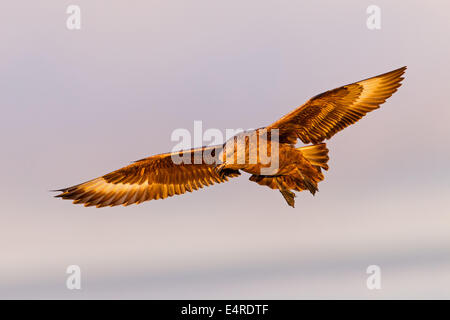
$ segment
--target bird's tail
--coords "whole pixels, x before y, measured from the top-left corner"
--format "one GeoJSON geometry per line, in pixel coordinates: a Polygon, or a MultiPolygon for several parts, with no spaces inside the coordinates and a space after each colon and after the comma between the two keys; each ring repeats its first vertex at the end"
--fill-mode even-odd
{"type": "Polygon", "coordinates": [[[303,147],[297,148],[297,150],[301,151],[302,155],[313,165],[319,168],[323,168],[324,170],[328,170],[328,165],[327,163],[329,159],[328,154],[328,150],[325,143],[303,147]]]}
{"type": "Polygon", "coordinates": [[[320,169],[328,170],[328,166],[327,163],[329,159],[328,154],[328,150],[325,143],[314,145],[299,148],[295,149],[300,152],[305,159],[311,164],[298,167],[290,175],[276,176],[252,175],[249,181],[253,181],[261,185],[265,185],[272,189],[278,189],[281,193],[289,206],[294,207],[295,201],[295,195],[291,190],[297,191],[308,190],[314,195],[318,189],[317,184],[325,178],[320,169]]]}

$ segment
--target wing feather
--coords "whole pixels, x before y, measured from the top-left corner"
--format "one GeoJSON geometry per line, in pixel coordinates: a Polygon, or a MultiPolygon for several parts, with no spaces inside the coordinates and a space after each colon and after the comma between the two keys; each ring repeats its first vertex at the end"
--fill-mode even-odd
{"type": "Polygon", "coordinates": [[[299,138],[303,143],[317,143],[330,138],[339,131],[356,122],[369,112],[378,108],[380,104],[384,103],[397,89],[401,84],[406,67],[403,67],[396,70],[364,80],[324,92],[310,99],[306,103],[267,127],[268,130],[273,129],[279,129],[279,134],[280,142],[295,144],[299,138]]]}
{"type": "Polygon", "coordinates": [[[56,190],[62,192],[57,197],[73,200],[74,203],[98,207],[137,204],[145,201],[165,198],[190,192],[218,183],[229,181],[227,176],[234,177],[240,174],[238,170],[229,170],[222,176],[218,174],[214,168],[214,164],[208,164],[204,162],[194,165],[194,157],[202,156],[204,151],[208,151],[213,154],[212,148],[216,149],[220,146],[212,146],[153,156],[135,162],[125,167],[84,183],[70,187],[56,190]],[[172,155],[180,156],[184,155],[191,159],[190,163],[175,164],[172,155]]]}

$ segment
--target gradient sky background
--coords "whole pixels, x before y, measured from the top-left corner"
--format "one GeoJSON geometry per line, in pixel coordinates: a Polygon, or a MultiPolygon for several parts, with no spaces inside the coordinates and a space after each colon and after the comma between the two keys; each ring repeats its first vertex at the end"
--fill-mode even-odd
{"type": "Polygon", "coordinates": [[[210,298],[450,298],[450,110],[449,102],[450,44],[450,5],[448,1],[194,1],[114,1],[110,0],[40,1],[8,0],[0,4],[0,86],[2,162],[0,192],[0,298],[210,298]],[[126,207],[94,209],[53,198],[48,190],[76,184],[116,169],[148,155],[169,151],[174,145],[169,136],[175,128],[193,129],[193,120],[202,120],[205,128],[253,128],[267,125],[320,92],[404,66],[408,66],[403,86],[384,106],[329,140],[330,168],[315,197],[305,192],[298,195],[296,209],[288,207],[279,193],[246,180],[248,176],[183,196],[126,207]],[[67,265],[78,264],[82,271],[82,291],[70,291],[65,287],[67,265]],[[66,7],[78,3],[82,14],[82,30],[69,32],[66,27],[66,7]],[[366,267],[373,264],[381,266],[383,289],[372,291],[366,288],[366,267]],[[382,30],[368,31],[366,8],[373,3],[382,8],[382,30]]]}

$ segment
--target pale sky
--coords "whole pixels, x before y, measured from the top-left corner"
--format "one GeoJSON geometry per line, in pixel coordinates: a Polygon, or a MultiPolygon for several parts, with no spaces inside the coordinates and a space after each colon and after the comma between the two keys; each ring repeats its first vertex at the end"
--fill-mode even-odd
{"type": "Polygon", "coordinates": [[[368,1],[148,1],[76,0],[81,9],[81,30],[70,31],[66,27],[68,1],[7,1],[1,4],[0,53],[2,180],[0,187],[0,239],[2,255],[0,259],[0,298],[150,298],[154,299],[225,298],[450,298],[450,173],[446,165],[450,162],[449,89],[449,1],[368,1]],[[248,181],[248,175],[183,196],[126,207],[92,209],[53,198],[49,190],[84,182],[149,155],[170,151],[174,144],[169,137],[176,128],[192,129],[195,120],[202,120],[204,128],[255,128],[270,124],[309,98],[324,91],[404,66],[408,66],[403,86],[381,108],[329,140],[330,168],[315,197],[305,192],[298,195],[295,210],[286,205],[280,193],[248,181]],[[75,264],[82,269],[82,291],[66,289],[66,267],[75,264]],[[382,290],[366,289],[366,267],[378,264],[382,273],[382,290]],[[373,3],[381,8],[381,30],[368,30],[366,8],[373,3]]]}

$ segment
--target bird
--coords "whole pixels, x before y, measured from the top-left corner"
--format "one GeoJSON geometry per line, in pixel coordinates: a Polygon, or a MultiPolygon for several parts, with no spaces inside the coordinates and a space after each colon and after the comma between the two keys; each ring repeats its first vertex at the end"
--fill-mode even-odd
{"type": "Polygon", "coordinates": [[[289,206],[295,208],[295,191],[300,192],[307,189],[313,196],[318,190],[318,183],[325,179],[322,170],[328,170],[328,150],[325,141],[333,137],[336,133],[353,124],[370,112],[376,109],[395,93],[400,86],[407,66],[398,69],[324,92],[311,98],[305,103],[268,126],[239,133],[220,145],[188,149],[151,156],[134,162],[122,168],[83,183],[53,191],[61,192],[54,197],[73,200],[73,203],[88,206],[101,207],[137,204],[150,200],[163,199],[201,189],[206,186],[225,182],[240,176],[242,171],[251,174],[249,180],[258,184],[279,191],[289,206]],[[265,145],[270,162],[263,161],[261,148],[265,145]],[[307,146],[297,147],[298,139],[307,146]]]}

